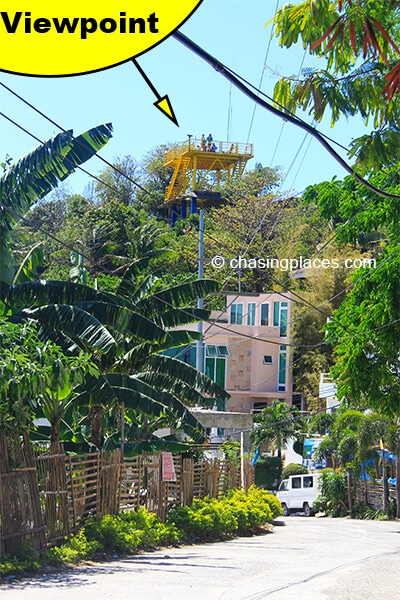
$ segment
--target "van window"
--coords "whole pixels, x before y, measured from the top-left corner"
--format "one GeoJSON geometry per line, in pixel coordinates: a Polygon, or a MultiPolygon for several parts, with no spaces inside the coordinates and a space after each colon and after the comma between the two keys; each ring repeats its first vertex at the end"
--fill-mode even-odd
{"type": "Polygon", "coordinates": [[[288,489],[288,481],[284,480],[281,484],[279,488],[279,491],[287,491],[288,489]]]}
{"type": "Polygon", "coordinates": [[[309,476],[305,476],[303,480],[303,484],[304,488],[312,488],[313,486],[313,477],[309,476]]]}
{"type": "Polygon", "coordinates": [[[295,477],[293,478],[292,479],[292,489],[300,489],[301,487],[301,478],[299,477],[295,477]]]}

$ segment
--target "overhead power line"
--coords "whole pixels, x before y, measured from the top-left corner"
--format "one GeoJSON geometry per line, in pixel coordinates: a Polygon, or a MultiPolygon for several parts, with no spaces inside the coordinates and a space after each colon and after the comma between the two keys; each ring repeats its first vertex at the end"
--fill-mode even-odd
{"type": "Polygon", "coordinates": [[[241,91],[252,100],[276,116],[289,122],[309,133],[318,140],[321,144],[340,165],[360,183],[378,195],[388,198],[400,199],[400,195],[390,193],[378,188],[359,175],[332,147],[327,141],[324,136],[313,127],[287,110],[283,111],[263,100],[250,88],[248,82],[244,83],[240,80],[239,76],[214,57],[207,52],[182,33],[177,31],[172,34],[174,38],[212,66],[216,71],[220,73],[241,91]]]}
{"type": "MultiPolygon", "coordinates": [[[[0,82],[0,85],[6,89],[15,96],[47,120],[64,132],[69,133],[69,132],[46,115],[6,85],[0,82]]],[[[94,155],[107,164],[111,168],[139,187],[150,196],[154,196],[149,191],[123,172],[97,154],[94,155]]],[[[16,126],[41,143],[44,143],[33,134],[23,127],[2,113],[0,115],[4,117],[16,126]]],[[[118,193],[118,190],[95,176],[82,168],[81,166],[76,167],[81,170],[91,177],[118,193]]],[[[114,272],[105,269],[95,261],[87,256],[83,256],[81,249],[80,252],[85,259],[92,264],[104,271],[114,274],[114,272]]],[[[41,231],[65,247],[71,250],[71,246],[63,242],[49,232],[50,231],[41,231]]],[[[17,216],[24,221],[29,221],[20,215],[18,215],[8,207],[1,204],[2,208],[14,213],[14,216],[17,216]]],[[[308,306],[317,311],[323,314],[326,314],[320,308],[315,306],[307,301],[308,306]]],[[[297,302],[304,305],[304,299],[299,295],[297,302]]],[[[205,232],[213,241],[218,241],[210,235],[205,232]]],[[[348,288],[347,288],[340,293],[346,292],[348,288]]],[[[252,339],[253,336],[244,336],[252,339]]],[[[193,231],[188,233],[195,235],[193,231]]],[[[275,279],[276,283],[282,284],[275,279]]],[[[320,250],[316,253],[318,254],[320,250]]]]}

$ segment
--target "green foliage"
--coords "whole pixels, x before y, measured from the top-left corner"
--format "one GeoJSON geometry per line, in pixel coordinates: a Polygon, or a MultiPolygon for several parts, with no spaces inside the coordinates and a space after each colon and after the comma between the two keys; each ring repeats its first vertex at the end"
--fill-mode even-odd
{"type": "Polygon", "coordinates": [[[353,507],[351,514],[352,518],[358,519],[369,520],[388,520],[388,515],[384,513],[381,509],[377,509],[367,506],[361,502],[357,502],[353,507]]]}
{"type": "Polygon", "coordinates": [[[89,541],[83,528],[79,532],[71,536],[61,547],[55,546],[48,550],[45,555],[45,560],[51,564],[76,563],[83,560],[92,558],[97,553],[101,551],[102,547],[100,540],[95,540],[89,541]]]}
{"type": "Polygon", "coordinates": [[[136,511],[122,512],[119,517],[122,522],[126,524],[128,528],[135,528],[141,532],[141,544],[151,547],[175,543],[179,540],[178,531],[174,525],[164,523],[153,513],[152,513],[141,507],[136,511]]]}
{"type": "Polygon", "coordinates": [[[0,267],[1,281],[10,285],[14,279],[15,269],[14,261],[9,245],[13,238],[13,230],[18,222],[29,210],[36,201],[44,197],[79,166],[90,158],[107,143],[111,136],[112,128],[111,124],[96,127],[75,138],[72,131],[63,132],[54,136],[10,166],[0,177],[0,199],[2,204],[10,210],[3,210],[2,215],[0,243],[0,267]]]}
{"type": "Polygon", "coordinates": [[[145,508],[139,508],[138,512],[124,512],[117,516],[106,515],[98,521],[90,521],[76,534],[72,536],[60,547],[55,547],[49,550],[46,555],[48,562],[59,564],[66,562],[78,562],[85,559],[89,559],[100,553],[114,554],[112,553],[127,554],[136,552],[139,547],[147,546],[156,547],[160,545],[178,542],[178,531],[174,525],[162,523],[154,513],[149,513],[145,508]]]}
{"type": "Polygon", "coordinates": [[[182,540],[198,538],[212,540],[225,536],[248,531],[261,526],[282,514],[281,504],[274,495],[253,486],[248,490],[232,490],[222,499],[196,499],[191,507],[176,506],[170,511],[165,524],[154,514],[141,507],[138,511],[126,511],[117,516],[106,515],[98,521],[91,520],[76,534],[69,537],[60,547],[56,546],[39,555],[33,551],[29,544],[23,544],[21,553],[16,557],[7,555],[0,557],[0,576],[37,571],[46,564],[78,563],[83,560],[89,560],[105,554],[132,554],[142,548],[173,544],[182,540]]]}
{"type": "Polygon", "coordinates": [[[125,554],[131,552],[139,546],[141,541],[141,533],[135,528],[128,527],[126,523],[122,521],[117,517],[106,515],[98,521],[92,521],[85,526],[85,536],[90,541],[97,540],[104,551],[109,553],[116,552],[125,554]]]}
{"type": "Polygon", "coordinates": [[[308,473],[308,469],[302,465],[293,463],[289,463],[289,464],[285,466],[282,470],[281,480],[282,479],[287,479],[289,476],[294,475],[299,475],[308,473]]]}
{"type": "Polygon", "coordinates": [[[231,461],[237,466],[240,462],[240,442],[234,439],[228,438],[221,444],[220,449],[224,454],[225,458],[231,461]]]}
{"type": "Polygon", "coordinates": [[[329,516],[336,517],[344,516],[348,514],[347,493],[347,486],[346,473],[343,471],[334,471],[330,469],[321,470],[320,483],[320,494],[314,503],[314,510],[317,512],[326,512],[329,516]]]}
{"type": "Polygon", "coordinates": [[[400,391],[398,373],[398,342],[400,335],[399,313],[400,301],[400,256],[397,250],[388,248],[384,253],[377,269],[359,269],[353,278],[354,284],[352,291],[335,314],[335,322],[328,326],[328,340],[332,342],[335,348],[336,360],[332,373],[338,385],[338,397],[344,397],[354,403],[363,403],[391,415],[398,414],[399,405],[398,401],[400,391]]]}
{"type": "Polygon", "coordinates": [[[256,462],[254,466],[255,484],[260,487],[270,490],[276,490],[281,479],[282,467],[282,461],[279,457],[261,456],[256,462]]]}
{"type": "Polygon", "coordinates": [[[183,536],[210,539],[224,535],[234,533],[238,527],[238,523],[237,518],[233,511],[221,500],[213,499],[194,499],[192,506],[178,507],[174,507],[170,512],[168,516],[168,523],[174,523],[183,536]]]}
{"type": "Polygon", "coordinates": [[[253,485],[249,490],[232,490],[224,497],[220,499],[196,499],[191,506],[175,507],[169,513],[167,522],[175,524],[183,537],[197,537],[203,539],[212,539],[239,531],[243,531],[263,525],[283,513],[280,503],[275,496],[253,485]]]}
{"type": "Polygon", "coordinates": [[[301,428],[302,428],[299,410],[295,407],[275,399],[272,404],[263,409],[261,413],[255,415],[255,425],[250,435],[255,448],[259,448],[264,443],[277,450],[279,456],[284,445],[292,438],[297,438],[301,437],[301,428]]]}
{"type": "Polygon", "coordinates": [[[400,158],[399,144],[395,142],[398,135],[399,104],[396,95],[398,88],[398,32],[399,12],[398,3],[370,0],[359,2],[344,2],[340,0],[307,0],[299,4],[286,4],[278,10],[273,20],[275,33],[280,45],[288,48],[301,41],[304,48],[321,59],[320,69],[304,69],[301,78],[294,76],[281,78],[274,88],[274,101],[294,113],[298,107],[309,111],[315,121],[320,121],[327,110],[331,110],[331,126],[342,116],[347,117],[360,114],[367,124],[370,118],[376,130],[369,135],[353,140],[350,156],[357,158],[357,165],[363,173],[371,169],[376,169],[395,164],[400,158]]]}

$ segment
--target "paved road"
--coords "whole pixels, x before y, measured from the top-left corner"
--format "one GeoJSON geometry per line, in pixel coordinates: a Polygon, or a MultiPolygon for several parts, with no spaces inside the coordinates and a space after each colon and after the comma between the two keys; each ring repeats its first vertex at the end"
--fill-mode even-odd
{"type": "Polygon", "coordinates": [[[249,538],[240,538],[227,542],[163,550],[105,564],[84,566],[64,573],[39,576],[30,581],[15,582],[0,587],[0,598],[10,600],[93,600],[258,600],[266,598],[273,600],[394,600],[399,598],[400,580],[400,522],[354,521],[343,519],[292,517],[278,519],[282,526],[276,526],[273,533],[249,538]]]}

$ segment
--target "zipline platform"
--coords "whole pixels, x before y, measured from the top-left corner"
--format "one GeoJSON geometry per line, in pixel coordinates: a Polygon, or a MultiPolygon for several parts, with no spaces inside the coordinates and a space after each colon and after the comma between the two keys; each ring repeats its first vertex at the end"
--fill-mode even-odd
{"type": "Polygon", "coordinates": [[[174,170],[170,184],[167,188],[164,203],[169,205],[180,203],[181,199],[188,196],[188,191],[195,191],[200,198],[200,191],[216,193],[221,183],[229,182],[232,178],[241,177],[248,160],[253,157],[253,145],[210,140],[189,136],[188,140],[168,151],[165,156],[164,167],[172,167],[174,170]]]}

